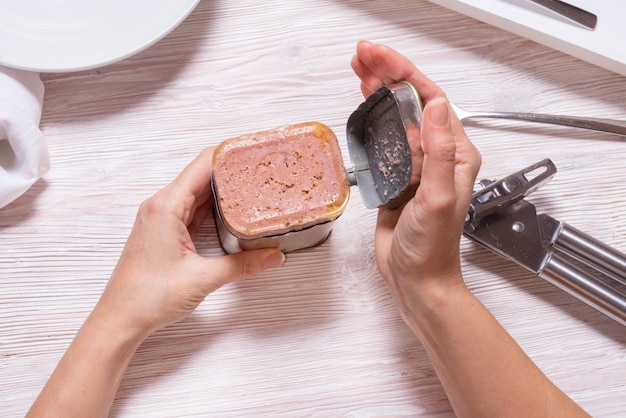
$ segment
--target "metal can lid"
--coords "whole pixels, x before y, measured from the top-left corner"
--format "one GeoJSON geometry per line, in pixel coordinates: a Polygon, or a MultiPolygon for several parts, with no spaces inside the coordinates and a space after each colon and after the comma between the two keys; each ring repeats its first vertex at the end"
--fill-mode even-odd
{"type": "Polygon", "coordinates": [[[409,197],[405,192],[409,189],[412,173],[412,156],[408,136],[420,134],[422,110],[421,98],[413,85],[407,82],[402,83],[380,87],[377,91],[368,97],[348,119],[347,128],[348,149],[353,166],[353,174],[366,207],[375,208],[393,201],[397,203],[409,197]]]}

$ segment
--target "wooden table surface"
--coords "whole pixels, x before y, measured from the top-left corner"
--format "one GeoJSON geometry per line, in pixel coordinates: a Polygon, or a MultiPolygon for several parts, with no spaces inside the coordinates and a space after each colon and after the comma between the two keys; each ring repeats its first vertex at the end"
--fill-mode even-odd
{"type": "MultiPolygon", "coordinates": [[[[362,102],[357,79],[348,66],[357,41],[364,38],[390,45],[408,56],[447,92],[451,100],[467,108],[543,112],[626,119],[626,78],[422,0],[204,1],[178,28],[154,46],[124,61],[96,70],[59,74],[42,74],[46,90],[41,126],[49,145],[53,169],[19,200],[0,210],[0,416],[23,416],[101,293],[122,249],[140,202],[169,182],[200,150],[230,137],[292,123],[317,120],[329,125],[338,135],[346,162],[345,124],[350,113],[362,102]]],[[[286,265],[247,281],[226,286],[208,297],[192,316],[148,338],[132,360],[112,409],[112,417],[249,416],[327,417],[454,416],[420,342],[405,327],[375,266],[372,246],[376,212],[364,208],[356,189],[326,244],[288,255],[286,265]]],[[[462,258],[467,284],[554,382],[597,418],[626,415],[626,328],[517,266],[463,239],[462,258]]],[[[540,210],[626,252],[626,145],[624,138],[574,129],[516,123],[487,121],[467,126],[467,131],[484,156],[480,178],[500,178],[549,156],[559,169],[555,178],[529,198],[540,210]]],[[[221,255],[212,220],[208,219],[197,240],[200,253],[207,256],[221,255]]]]}

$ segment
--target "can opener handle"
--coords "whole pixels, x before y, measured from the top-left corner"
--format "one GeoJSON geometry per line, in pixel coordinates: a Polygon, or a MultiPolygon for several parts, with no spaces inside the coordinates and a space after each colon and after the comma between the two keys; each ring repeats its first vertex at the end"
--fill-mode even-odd
{"type": "Polygon", "coordinates": [[[552,179],[556,173],[556,167],[551,160],[545,159],[498,181],[482,180],[473,194],[463,234],[467,237],[499,255],[518,264],[620,323],[626,327],[626,294],[618,288],[626,286],[626,255],[567,224],[544,214],[537,214],[535,207],[525,198],[552,179]]]}

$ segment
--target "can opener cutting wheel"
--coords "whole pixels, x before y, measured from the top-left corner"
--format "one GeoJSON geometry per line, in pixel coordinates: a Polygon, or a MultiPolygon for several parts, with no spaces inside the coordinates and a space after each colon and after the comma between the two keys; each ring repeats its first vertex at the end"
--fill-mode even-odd
{"type": "Polygon", "coordinates": [[[626,255],[608,246],[565,223],[545,214],[537,214],[536,207],[524,198],[529,195],[552,179],[556,172],[556,167],[551,160],[546,159],[497,181],[482,180],[473,194],[463,234],[467,237],[499,255],[518,264],[622,324],[626,327],[626,296],[617,286],[626,285],[626,255]]]}

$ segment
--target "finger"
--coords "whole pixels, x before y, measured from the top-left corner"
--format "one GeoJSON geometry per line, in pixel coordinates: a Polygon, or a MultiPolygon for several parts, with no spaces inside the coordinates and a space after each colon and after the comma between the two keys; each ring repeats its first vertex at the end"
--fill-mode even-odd
{"type": "Polygon", "coordinates": [[[419,189],[423,196],[428,196],[428,201],[443,205],[441,209],[448,206],[450,198],[454,198],[455,184],[456,146],[450,120],[450,113],[447,101],[443,98],[436,98],[427,104],[424,110],[422,130],[422,148],[424,152],[424,158],[421,183],[419,189]]]}
{"type": "Polygon", "coordinates": [[[425,103],[438,97],[445,97],[444,92],[431,80],[420,71],[417,68],[409,59],[393,49],[384,45],[373,45],[369,54],[374,62],[371,66],[366,63],[373,73],[381,78],[385,84],[406,80],[413,84],[425,103]]]}
{"type": "Polygon", "coordinates": [[[380,85],[383,84],[389,85],[401,80],[395,78],[390,74],[389,74],[385,68],[381,68],[375,56],[376,45],[368,41],[360,41],[357,45],[357,56],[363,64],[374,77],[380,85]]]}
{"type": "Polygon", "coordinates": [[[172,182],[172,192],[175,197],[190,195],[195,197],[197,206],[204,204],[209,198],[211,194],[211,186],[212,164],[214,148],[210,147],[201,152],[172,182]]]}
{"type": "Polygon", "coordinates": [[[473,188],[481,163],[481,157],[480,153],[467,136],[446,99],[438,98],[427,104],[424,113],[422,132],[422,145],[425,155],[420,189],[432,204],[442,205],[437,210],[451,209],[456,207],[457,214],[466,213],[473,192],[473,188]],[[454,200],[457,204],[453,204],[450,200],[454,200]]]}
{"type": "Polygon", "coordinates": [[[459,141],[457,141],[457,169],[456,181],[457,187],[457,193],[459,197],[459,211],[466,211],[469,205],[478,173],[479,172],[482,160],[481,154],[471,141],[465,136],[459,141]]]}
{"type": "Polygon", "coordinates": [[[192,241],[195,240],[197,232],[205,220],[212,207],[212,201],[207,201],[196,210],[189,225],[188,226],[188,230],[192,241]]]}
{"type": "Polygon", "coordinates": [[[243,251],[236,253],[216,258],[205,259],[206,270],[210,275],[213,289],[211,291],[231,282],[247,279],[260,273],[265,270],[279,266],[284,262],[285,258],[284,254],[277,249],[273,248],[265,249],[243,251]]]}
{"type": "Polygon", "coordinates": [[[210,147],[204,150],[190,163],[185,168],[178,176],[159,193],[163,194],[166,198],[165,207],[179,219],[187,225],[191,223],[194,217],[197,208],[203,205],[211,199],[212,195],[211,187],[212,161],[214,149],[210,147]]]}
{"type": "Polygon", "coordinates": [[[351,64],[354,71],[361,80],[361,90],[366,98],[367,97],[376,91],[380,86],[384,84],[384,80],[380,76],[381,72],[372,56],[371,52],[373,44],[367,41],[360,41],[357,45],[357,53],[353,58],[351,64]]]}
{"type": "Polygon", "coordinates": [[[412,83],[416,88],[425,102],[440,97],[445,97],[444,92],[431,80],[426,76],[407,58],[392,48],[379,44],[373,44],[367,41],[360,41],[357,45],[357,55],[352,61],[353,70],[362,81],[362,90],[369,95],[383,84],[387,85],[406,80],[412,83]]]}
{"type": "Polygon", "coordinates": [[[357,54],[352,58],[351,65],[352,69],[361,81],[360,89],[361,88],[362,95],[366,98],[370,96],[373,93],[382,85],[382,81],[372,73],[369,69],[360,59],[357,54]]]}

